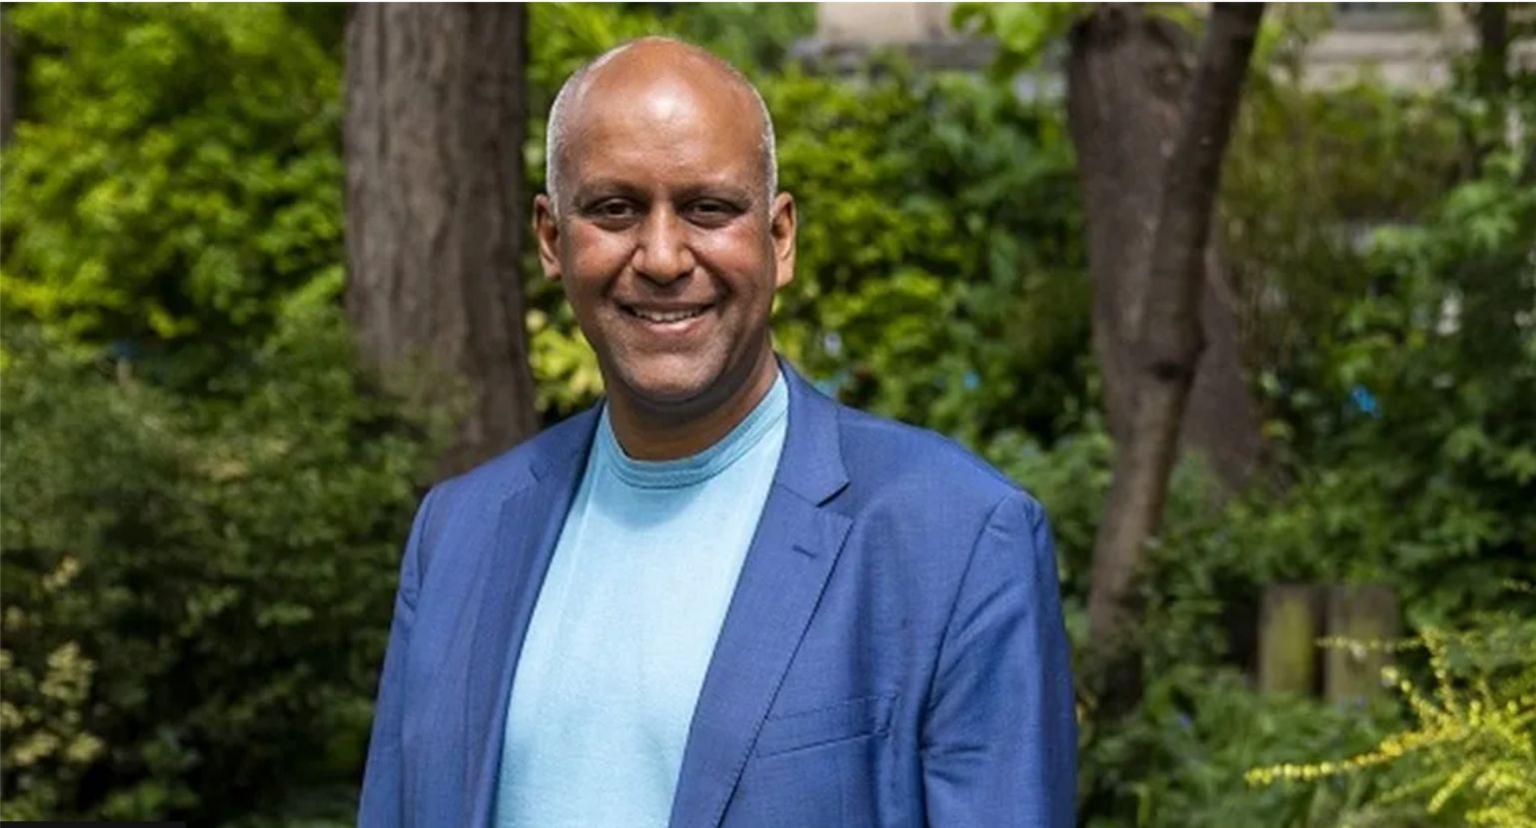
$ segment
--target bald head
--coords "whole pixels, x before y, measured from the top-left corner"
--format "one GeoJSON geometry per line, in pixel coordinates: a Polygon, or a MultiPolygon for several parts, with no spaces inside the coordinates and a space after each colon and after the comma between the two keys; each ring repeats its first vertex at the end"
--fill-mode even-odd
{"type": "Polygon", "coordinates": [[[681,121],[698,116],[701,110],[729,114],[728,123],[748,127],[763,167],[763,204],[770,202],[777,189],[775,142],[771,118],[760,93],[735,67],[703,49],[668,37],[646,37],[612,48],[573,73],[562,86],[552,106],[548,121],[546,147],[546,188],[556,217],[566,215],[568,193],[562,190],[571,143],[581,140],[592,114],[617,105],[645,107],[652,118],[681,121]]]}

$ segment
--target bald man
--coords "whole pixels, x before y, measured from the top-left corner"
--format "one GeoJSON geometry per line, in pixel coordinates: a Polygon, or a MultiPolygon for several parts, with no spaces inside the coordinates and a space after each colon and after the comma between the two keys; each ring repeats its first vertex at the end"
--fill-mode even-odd
{"type": "Polygon", "coordinates": [[[777,190],[772,122],[758,92],[727,63],[686,43],[649,37],[606,53],[568,79],[550,112],[546,192],[533,203],[543,274],[560,283],[602,370],[603,401],[476,470],[434,486],[422,504],[406,547],[359,815],[360,825],[524,828],[681,826],[1071,826],[1075,788],[1074,703],[1050,530],[1038,503],[985,463],[938,435],[853,411],[820,394],[773,352],[769,326],[773,295],[794,277],[796,215],[793,197],[777,190]]]}

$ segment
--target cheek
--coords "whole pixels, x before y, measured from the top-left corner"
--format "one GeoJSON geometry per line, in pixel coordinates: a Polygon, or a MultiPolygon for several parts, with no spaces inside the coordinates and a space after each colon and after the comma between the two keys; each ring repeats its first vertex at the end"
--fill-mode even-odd
{"type": "Polygon", "coordinates": [[[701,262],[711,271],[728,281],[733,291],[737,293],[771,292],[774,281],[773,261],[771,243],[766,242],[761,228],[743,225],[700,236],[692,245],[701,262]]]}
{"type": "Polygon", "coordinates": [[[570,240],[570,246],[566,254],[565,270],[568,293],[584,297],[601,295],[614,278],[622,271],[632,255],[632,245],[628,240],[611,234],[589,233],[585,236],[573,236],[570,240]]]}

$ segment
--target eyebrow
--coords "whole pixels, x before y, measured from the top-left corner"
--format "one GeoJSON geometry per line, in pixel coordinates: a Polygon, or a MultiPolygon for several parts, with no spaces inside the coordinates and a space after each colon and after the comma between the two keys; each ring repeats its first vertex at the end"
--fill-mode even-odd
{"type": "MultiPolygon", "coordinates": [[[[685,199],[707,196],[714,196],[729,200],[751,203],[756,200],[753,189],[724,181],[709,181],[705,180],[685,185],[678,190],[678,196],[685,199]]],[[[573,203],[582,204],[597,196],[620,195],[634,197],[644,197],[648,194],[645,189],[623,179],[615,178],[601,178],[584,183],[573,194],[573,203]]]]}
{"type": "Polygon", "coordinates": [[[633,185],[618,179],[600,179],[595,181],[587,182],[576,189],[572,195],[573,203],[582,204],[598,196],[622,195],[631,196],[643,195],[643,190],[633,185]]]}

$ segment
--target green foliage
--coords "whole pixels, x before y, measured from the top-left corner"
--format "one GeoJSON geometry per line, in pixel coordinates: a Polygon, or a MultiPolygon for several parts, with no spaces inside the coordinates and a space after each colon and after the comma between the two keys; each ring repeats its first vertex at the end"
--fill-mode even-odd
{"type": "Polygon", "coordinates": [[[1254,76],[1234,136],[1222,194],[1224,235],[1245,342],[1257,375],[1257,388],[1270,414],[1266,434],[1279,461],[1302,463],[1321,447],[1315,441],[1351,427],[1346,407],[1338,405],[1339,393],[1330,354],[1361,298],[1386,293],[1368,264],[1370,238],[1375,229],[1421,221],[1445,192],[1457,169],[1456,128],[1450,105],[1441,97],[1393,93],[1367,83],[1325,93],[1305,90],[1277,71],[1254,76]],[[1293,163],[1274,164],[1277,150],[1293,163]]]}
{"type": "Polygon", "coordinates": [[[1361,749],[1377,739],[1391,711],[1342,709],[1299,698],[1267,697],[1252,691],[1237,672],[1188,664],[1170,668],[1152,677],[1134,717],[1107,727],[1088,721],[1083,736],[1093,748],[1083,755],[1081,775],[1091,788],[1083,808],[1086,826],[1269,826],[1291,828],[1332,826],[1378,791],[1371,779],[1345,778],[1312,789],[1250,788],[1244,784],[1243,772],[1255,764],[1277,761],[1300,750],[1348,751],[1361,749]]]}
{"type": "Polygon", "coordinates": [[[134,819],[196,813],[207,819],[239,812],[290,784],[353,780],[364,744],[402,537],[431,451],[442,425],[402,420],[389,402],[359,387],[344,327],[324,293],[291,302],[248,374],[225,377],[227,397],[206,403],[178,397],[79,357],[27,327],[8,326],[0,435],[3,564],[5,704],[3,710],[5,817],[70,816],[134,819]]]}
{"type": "MultiPolygon", "coordinates": [[[[1088,813],[1133,824],[1287,825],[1465,823],[1489,799],[1441,797],[1437,815],[1425,812],[1435,795],[1483,779],[1488,790],[1513,779],[1500,808],[1529,791],[1507,765],[1511,740],[1531,739],[1526,707],[1510,712],[1519,728],[1496,716],[1453,722],[1411,700],[1401,711],[1420,724],[1404,731],[1388,710],[1360,714],[1253,695],[1237,685],[1209,688],[1243,645],[1232,635],[1234,614],[1255,606],[1265,583],[1292,581],[1383,583],[1396,588],[1411,625],[1423,630],[1464,628],[1488,611],[1502,610],[1509,619],[1533,618],[1530,594],[1505,590],[1508,579],[1529,575],[1536,529],[1529,506],[1536,498],[1529,458],[1536,447],[1536,354],[1529,308],[1536,307],[1531,255],[1536,226],[1528,171],[1494,157],[1479,178],[1464,182],[1424,208],[1419,222],[1380,232],[1354,260],[1365,275],[1339,274],[1372,287],[1351,302],[1335,329],[1313,336],[1310,355],[1322,372],[1309,392],[1335,409],[1314,421],[1308,444],[1291,443],[1280,467],[1290,476],[1283,490],[1255,489],[1216,511],[1200,507],[1199,475],[1176,478],[1168,519],[1137,587],[1143,674],[1149,678],[1148,699],[1120,722],[1091,721],[1084,753],[1088,813]],[[1382,774],[1333,778],[1320,785],[1241,790],[1241,756],[1268,755],[1257,765],[1353,754],[1375,757],[1370,747],[1400,740],[1444,739],[1443,751],[1382,774]],[[1177,710],[1197,722],[1212,707],[1240,706],[1246,716],[1287,720],[1273,742],[1228,723],[1189,743],[1195,759],[1169,755],[1184,739],[1159,709],[1173,680],[1177,710]],[[1207,786],[1187,769],[1192,761],[1224,784],[1207,786]],[[1403,801],[1419,794],[1418,805],[1404,812],[1403,801]]],[[[1484,709],[1528,695],[1528,677],[1501,686],[1488,673],[1484,709]]],[[[1529,636],[1504,638],[1502,652],[1530,660],[1529,636]]]]}
{"type": "Polygon", "coordinates": [[[914,72],[899,64],[883,64],[851,82],[787,71],[763,89],[778,122],[782,187],[796,196],[800,220],[796,281],[780,295],[776,331],[785,349],[853,405],[944,431],[976,446],[1005,428],[1020,428],[1049,440],[1074,425],[1086,393],[1082,368],[1088,333],[1080,207],[1064,125],[1049,111],[1020,103],[1006,90],[970,76],[914,72]]]}
{"type": "MultiPolygon", "coordinates": [[[[5,767],[14,769],[19,795],[14,792],[4,808],[7,819],[43,819],[59,811],[63,799],[106,748],[101,739],[87,730],[84,722],[96,664],[82,657],[76,642],[65,642],[44,655],[41,665],[16,666],[10,651],[0,648],[0,669],[4,669],[8,700],[0,702],[0,726],[7,737],[3,753],[5,767]]],[[[73,557],[64,557],[58,568],[39,579],[42,591],[47,595],[66,587],[78,571],[78,563],[73,557]]],[[[7,611],[6,630],[27,624],[26,612],[13,607],[7,611]]]]}
{"type": "Polygon", "coordinates": [[[1058,46],[1073,25],[1087,13],[1080,4],[1051,2],[1033,3],[997,3],[963,2],[956,4],[951,20],[957,29],[991,37],[998,43],[999,53],[991,69],[994,76],[1007,80],[1017,73],[1035,67],[1049,50],[1058,46]]]}
{"type": "Polygon", "coordinates": [[[542,120],[560,84],[579,66],[604,51],[630,39],[650,35],[672,36],[701,45],[734,64],[756,82],[783,66],[795,41],[814,32],[815,9],[799,4],[714,3],[677,6],[667,4],[553,3],[530,6],[530,41],[529,82],[533,93],[530,113],[542,120]]]}
{"type": "Polygon", "coordinates": [[[1517,576],[1536,552],[1536,520],[1528,506],[1536,500],[1536,336],[1529,310],[1536,305],[1536,188],[1530,187],[1531,173],[1508,156],[1490,161],[1483,176],[1456,186],[1416,224],[1378,231],[1362,256],[1368,293],[1340,309],[1329,330],[1317,332],[1310,347],[1319,372],[1298,389],[1275,388],[1309,395],[1296,409],[1317,411],[1305,449],[1299,439],[1287,447],[1308,452],[1310,462],[1294,465],[1295,483],[1284,497],[1257,508],[1251,545],[1263,555],[1250,563],[1278,578],[1317,577],[1396,583],[1403,589],[1413,622],[1451,627],[1470,610],[1496,600],[1501,579],[1517,576]],[[1318,552],[1332,548],[1348,548],[1348,557],[1318,552]]]}
{"type": "Polygon", "coordinates": [[[342,258],[339,43],[319,39],[335,33],[336,9],[296,12],[275,5],[177,6],[35,4],[6,10],[27,61],[23,116],[4,159],[3,308],[93,342],[119,341],[122,348],[153,355],[175,345],[175,369],[198,380],[269,330],[285,294],[320,276],[338,272],[342,258]]]}
{"type": "MultiPolygon", "coordinates": [[[[1403,777],[1349,824],[1391,824],[1408,816],[1437,817],[1451,824],[1515,828],[1536,823],[1536,616],[1509,613],[1486,618],[1470,631],[1447,634],[1428,629],[1396,651],[1420,648],[1427,654],[1434,685],[1427,692],[1396,668],[1384,669],[1384,678],[1394,685],[1413,714],[1412,726],[1386,735],[1371,749],[1345,760],[1280,764],[1251,770],[1246,777],[1256,785],[1367,775],[1387,764],[1403,777]]],[[[1531,598],[1529,584],[1514,591],[1531,598]]],[[[1375,642],[1345,642],[1353,646],[1383,645],[1375,642]]]]}

